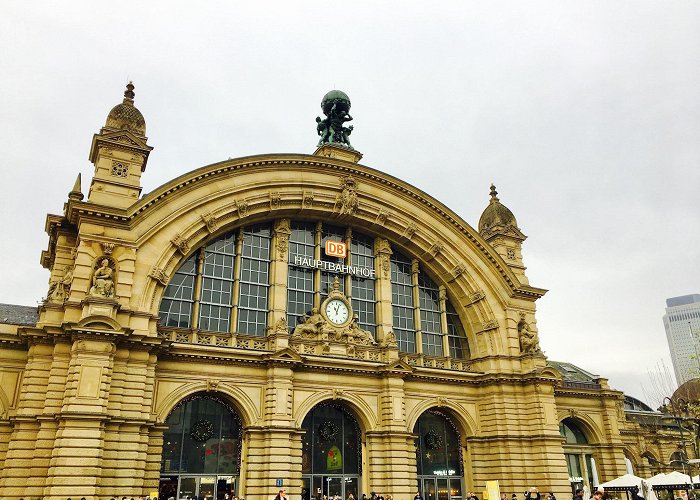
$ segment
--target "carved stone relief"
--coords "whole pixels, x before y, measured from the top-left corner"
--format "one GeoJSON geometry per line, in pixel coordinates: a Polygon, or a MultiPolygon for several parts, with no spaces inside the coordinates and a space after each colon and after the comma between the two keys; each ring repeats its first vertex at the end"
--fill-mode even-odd
{"type": "Polygon", "coordinates": [[[541,352],[537,333],[531,330],[526,320],[526,314],[523,312],[520,313],[520,320],[517,326],[521,353],[525,354],[530,353],[536,353],[541,352]]]}
{"type": "Polygon", "coordinates": [[[350,176],[342,178],[340,184],[342,191],[337,196],[335,201],[334,210],[339,211],[341,215],[351,215],[355,214],[358,208],[359,204],[357,193],[357,182],[350,176]]]}
{"type": "Polygon", "coordinates": [[[152,278],[161,284],[161,285],[165,286],[169,283],[169,278],[161,268],[153,267],[151,271],[149,272],[148,276],[152,278]]]}
{"type": "Polygon", "coordinates": [[[286,261],[288,258],[288,244],[291,233],[290,219],[280,219],[277,223],[274,230],[276,238],[276,242],[277,260],[282,261],[286,261]]]}

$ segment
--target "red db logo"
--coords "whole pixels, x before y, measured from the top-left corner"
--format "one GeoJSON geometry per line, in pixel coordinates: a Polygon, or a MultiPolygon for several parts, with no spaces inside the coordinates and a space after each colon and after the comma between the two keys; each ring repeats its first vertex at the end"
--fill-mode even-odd
{"type": "Polygon", "coordinates": [[[330,240],[325,242],[325,254],[328,256],[344,258],[347,256],[347,245],[341,242],[331,241],[330,240]]]}

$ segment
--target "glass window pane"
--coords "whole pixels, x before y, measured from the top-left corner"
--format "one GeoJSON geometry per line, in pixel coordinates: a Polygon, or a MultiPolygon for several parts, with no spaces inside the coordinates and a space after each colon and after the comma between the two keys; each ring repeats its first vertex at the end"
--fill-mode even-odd
{"type": "Polygon", "coordinates": [[[240,287],[237,332],[243,334],[265,336],[267,323],[270,258],[271,230],[269,225],[263,224],[249,227],[243,230],[243,242],[240,275],[240,287]]]}

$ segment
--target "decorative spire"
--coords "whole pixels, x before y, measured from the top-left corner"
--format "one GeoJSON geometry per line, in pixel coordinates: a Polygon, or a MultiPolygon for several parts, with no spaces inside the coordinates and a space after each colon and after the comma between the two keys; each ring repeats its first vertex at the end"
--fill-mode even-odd
{"type": "Polygon", "coordinates": [[[130,80],[126,87],[127,90],[124,93],[124,101],[122,101],[126,104],[133,104],[134,100],[135,94],[133,91],[135,87],[131,81],[130,80]]]}
{"type": "Polygon", "coordinates": [[[69,200],[78,201],[83,200],[84,196],[81,190],[81,175],[82,174],[78,173],[76,180],[72,189],[68,196],[69,200]]]}
{"type": "Polygon", "coordinates": [[[500,201],[498,197],[497,196],[498,192],[496,190],[496,186],[492,183],[491,182],[490,190],[490,194],[491,198],[490,203],[495,203],[500,201]]]}

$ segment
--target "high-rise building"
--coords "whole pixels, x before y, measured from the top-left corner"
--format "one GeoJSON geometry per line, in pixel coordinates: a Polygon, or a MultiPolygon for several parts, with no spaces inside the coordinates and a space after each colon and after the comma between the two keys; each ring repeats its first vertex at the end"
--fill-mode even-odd
{"type": "Polygon", "coordinates": [[[665,328],[676,379],[679,385],[693,378],[700,376],[700,336],[700,294],[692,294],[666,299],[666,313],[663,318],[665,328]]]}

